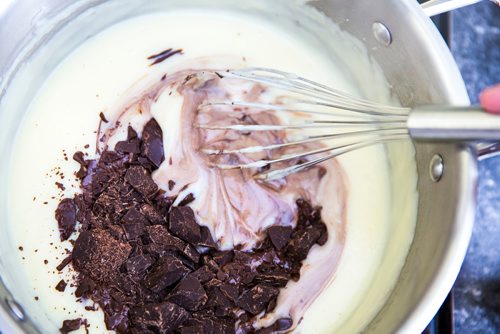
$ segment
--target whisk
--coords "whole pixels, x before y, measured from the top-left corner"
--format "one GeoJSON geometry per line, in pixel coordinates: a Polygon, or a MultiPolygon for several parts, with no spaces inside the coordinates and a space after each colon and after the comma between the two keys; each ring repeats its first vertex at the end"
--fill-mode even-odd
{"type": "Polygon", "coordinates": [[[290,113],[301,121],[284,124],[231,124],[227,125],[197,124],[199,128],[206,130],[240,131],[246,133],[258,131],[297,131],[327,129],[332,131],[326,134],[306,135],[282,143],[260,146],[220,149],[203,148],[203,152],[210,155],[248,154],[268,151],[297,146],[319,141],[332,143],[322,147],[272,158],[241,163],[227,164],[215,163],[215,167],[222,169],[257,169],[255,177],[262,180],[275,180],[311,167],[338,156],[370,145],[411,138],[415,140],[450,141],[500,141],[500,117],[488,114],[479,107],[432,106],[404,107],[390,106],[359,98],[293,74],[273,69],[261,68],[247,68],[216,73],[222,78],[234,78],[281,90],[286,98],[280,99],[280,103],[259,103],[243,101],[207,101],[200,106],[200,112],[210,112],[219,108],[228,109],[233,111],[250,109],[290,113]],[[272,170],[270,165],[293,160],[300,162],[290,166],[272,170]]]}

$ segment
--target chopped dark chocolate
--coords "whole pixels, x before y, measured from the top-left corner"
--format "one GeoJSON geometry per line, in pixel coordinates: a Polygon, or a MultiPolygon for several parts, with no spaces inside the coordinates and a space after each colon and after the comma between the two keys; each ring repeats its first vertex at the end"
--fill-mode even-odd
{"type": "Polygon", "coordinates": [[[181,239],[171,235],[168,231],[166,227],[159,225],[155,225],[146,227],[147,233],[149,239],[152,243],[160,245],[162,250],[173,251],[178,251],[183,252],[186,245],[181,239]]]}
{"type": "Polygon", "coordinates": [[[147,218],[147,220],[153,224],[165,224],[166,220],[162,215],[156,208],[149,204],[142,204],[140,208],[140,212],[147,218]]]}
{"type": "Polygon", "coordinates": [[[115,146],[115,151],[123,153],[129,153],[138,154],[141,152],[140,147],[140,141],[137,137],[137,132],[130,126],[129,125],[128,130],[127,140],[117,142],[115,146]]]}
{"type": "Polygon", "coordinates": [[[197,224],[195,216],[193,210],[189,207],[173,207],[170,212],[169,219],[169,228],[171,232],[180,238],[192,244],[197,244],[201,242],[201,234],[200,225],[197,224]]]}
{"type": "Polygon", "coordinates": [[[196,311],[206,303],[208,299],[207,295],[201,283],[195,276],[191,275],[185,276],[167,297],[167,300],[176,304],[190,311],[196,311]]]}
{"type": "Polygon", "coordinates": [[[189,204],[195,200],[194,194],[190,193],[179,202],[178,206],[185,206],[189,204]]]}
{"type": "Polygon", "coordinates": [[[148,221],[144,215],[135,208],[130,208],[127,212],[123,217],[122,219],[122,223],[135,224],[148,225],[148,221]]]}
{"type": "Polygon", "coordinates": [[[217,245],[214,240],[208,227],[204,226],[200,226],[200,241],[198,245],[200,246],[212,248],[216,248],[218,246],[217,245]]]}
{"type": "Polygon", "coordinates": [[[61,271],[72,261],[72,257],[73,256],[69,255],[61,261],[61,263],[55,268],[59,271],[61,271]]]}
{"type": "Polygon", "coordinates": [[[148,273],[144,280],[144,284],[147,288],[156,293],[161,292],[168,287],[176,283],[187,274],[191,271],[183,265],[182,261],[175,257],[171,255],[167,255],[160,258],[153,268],[150,273],[148,273]]]}
{"type": "Polygon", "coordinates": [[[146,198],[150,198],[155,195],[158,190],[158,186],[152,179],[150,174],[147,169],[141,166],[131,166],[127,171],[125,176],[125,180],[137,191],[146,198]]]}
{"type": "Polygon", "coordinates": [[[76,207],[73,199],[67,198],[61,201],[58,206],[55,213],[56,221],[57,219],[60,235],[61,241],[67,240],[75,230],[76,224],[76,207]]]}
{"type": "Polygon", "coordinates": [[[309,251],[320,238],[322,234],[323,230],[320,226],[309,226],[303,230],[299,232],[292,238],[287,246],[286,250],[286,254],[290,257],[298,261],[302,261],[306,258],[309,251]]]}
{"type": "Polygon", "coordinates": [[[263,284],[259,284],[251,289],[244,292],[237,301],[237,305],[246,311],[252,314],[256,315],[263,311],[271,300],[277,297],[279,293],[279,289],[263,284]]]}
{"type": "Polygon", "coordinates": [[[67,286],[67,284],[62,278],[58,283],[55,288],[57,291],[64,292],[67,286]]]}
{"type": "MultiPolygon", "coordinates": [[[[86,160],[83,152],[75,153],[74,159],[80,164],[81,193],[61,202],[56,213],[62,239],[66,240],[74,232],[78,220],[81,227],[72,252],[57,268],[61,272],[71,261],[77,273],[75,297],[91,300],[103,310],[106,328],[121,334],[196,333],[273,333],[291,330],[293,319],[284,318],[265,328],[257,329],[252,327],[257,315],[272,312],[277,305],[278,292],[292,280],[299,280],[302,262],[315,244],[322,245],[328,240],[327,229],[321,219],[321,209],[302,199],[297,200],[298,219],[295,227],[270,227],[266,232],[266,237],[251,251],[244,251],[236,246],[234,250],[220,250],[208,227],[199,225],[192,209],[188,206],[195,198],[190,192],[186,197],[168,196],[156,184],[151,176],[164,160],[162,130],[153,118],[143,129],[141,139],[133,128],[129,127],[127,139],[116,144],[115,151],[105,150],[98,160],[86,160]]],[[[62,326],[68,330],[73,326],[82,325],[75,320],[67,320],[62,326]]],[[[63,292],[67,283],[62,279],[55,288],[63,292]]],[[[172,179],[168,185],[170,192],[177,187],[172,179]]],[[[179,186],[179,194],[188,188],[179,186]]]]}
{"type": "Polygon", "coordinates": [[[140,254],[135,256],[128,259],[126,263],[126,268],[129,275],[136,279],[141,278],[152,265],[154,262],[153,256],[140,254]]]}
{"type": "Polygon", "coordinates": [[[200,281],[200,282],[205,283],[211,280],[215,277],[215,274],[210,270],[208,266],[202,266],[191,275],[195,277],[200,281]]]}
{"type": "Polygon", "coordinates": [[[293,230],[293,228],[289,226],[272,226],[268,228],[268,235],[272,243],[277,250],[281,250],[288,242],[292,234],[293,230]]]}
{"type": "Polygon", "coordinates": [[[145,230],[145,226],[142,224],[128,223],[122,225],[124,231],[126,236],[127,240],[135,240],[142,236],[145,230]]]}
{"type": "Polygon", "coordinates": [[[154,329],[155,332],[162,333],[169,333],[174,331],[188,319],[189,313],[181,307],[173,303],[168,302],[164,302],[159,304],[150,304],[134,308],[130,310],[131,319],[132,323],[138,326],[145,326],[154,329]]]}
{"type": "Polygon", "coordinates": [[[127,259],[131,251],[131,246],[127,243],[121,242],[115,239],[106,230],[93,230],[91,231],[85,231],[81,232],[75,243],[72,253],[73,263],[76,269],[97,281],[102,281],[108,279],[117,272],[120,267],[127,259]]]}
{"type": "Polygon", "coordinates": [[[63,325],[60,331],[62,334],[66,334],[79,329],[83,323],[81,318],[76,318],[78,319],[69,320],[65,320],[63,321],[63,325]]]}
{"type": "Polygon", "coordinates": [[[158,168],[165,159],[164,155],[163,138],[163,134],[161,128],[153,117],[144,127],[142,137],[142,144],[141,151],[142,155],[146,157],[158,168]]]}
{"type": "Polygon", "coordinates": [[[278,332],[282,332],[287,330],[291,328],[293,324],[293,320],[290,318],[279,318],[275,323],[268,327],[264,328],[262,328],[256,331],[256,334],[272,334],[278,332]]]}

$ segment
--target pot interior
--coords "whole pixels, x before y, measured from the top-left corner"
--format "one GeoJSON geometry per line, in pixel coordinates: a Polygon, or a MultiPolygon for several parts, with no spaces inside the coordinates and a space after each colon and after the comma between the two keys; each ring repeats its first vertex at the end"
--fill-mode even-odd
{"type": "MultiPolygon", "coordinates": [[[[386,240],[387,255],[380,261],[380,269],[373,277],[372,287],[366,295],[364,303],[338,328],[336,332],[351,332],[359,329],[360,324],[372,332],[392,332],[398,329],[414,332],[421,330],[432,317],[445,297],[457,274],[467,246],[473,217],[473,192],[475,164],[468,147],[446,144],[416,143],[415,148],[409,143],[392,143],[385,146],[391,180],[391,223],[394,237],[386,240]],[[396,264],[392,255],[405,241],[397,236],[413,222],[417,203],[418,213],[414,239],[404,266],[396,283],[392,283],[401,268],[396,264]],[[439,182],[433,182],[429,175],[429,164],[435,155],[441,156],[445,165],[445,172],[439,182]],[[390,297],[378,314],[374,314],[372,305],[385,298],[390,297]],[[413,200],[418,191],[418,203],[413,200]],[[383,290],[377,286],[392,287],[383,290]]],[[[207,9],[239,7],[232,1],[131,1],[125,6],[120,1],[76,1],[46,1],[43,11],[39,15],[40,1],[26,1],[14,4],[2,19],[0,39],[13,47],[0,49],[0,67],[2,79],[0,87],[0,152],[3,157],[11,157],[12,142],[33,97],[43,84],[48,74],[83,41],[115,23],[131,17],[182,6],[195,6],[207,9]],[[26,99],[11,100],[8,93],[12,90],[22,90],[26,99]]],[[[359,39],[359,50],[366,50],[382,70],[396,97],[404,105],[431,103],[468,103],[463,83],[445,45],[412,1],[342,1],[312,1],[311,5],[337,23],[340,29],[359,39]],[[374,22],[383,22],[392,33],[392,44],[388,47],[380,45],[374,37],[372,30],[374,22]]],[[[31,323],[33,318],[40,319],[40,311],[33,302],[32,294],[24,289],[22,273],[16,271],[18,251],[7,232],[0,235],[0,267],[2,286],[3,317],[8,319],[10,325],[28,332],[43,332],[56,324],[31,323]],[[25,312],[24,320],[13,322],[10,312],[13,298],[25,312]]],[[[343,62],[350,72],[356,73],[361,87],[365,84],[367,70],[325,45],[326,52],[338,61],[343,62]]],[[[278,14],[269,12],[264,1],[255,1],[246,9],[264,13],[270,21],[278,14]]],[[[7,189],[10,165],[8,160],[0,166],[0,189],[7,189]]],[[[6,224],[9,198],[5,195],[0,203],[0,224],[6,224]]],[[[370,98],[370,90],[361,92],[370,98]]],[[[322,28],[319,22],[315,28],[322,28]]],[[[385,83],[371,82],[375,85],[385,83]]]]}

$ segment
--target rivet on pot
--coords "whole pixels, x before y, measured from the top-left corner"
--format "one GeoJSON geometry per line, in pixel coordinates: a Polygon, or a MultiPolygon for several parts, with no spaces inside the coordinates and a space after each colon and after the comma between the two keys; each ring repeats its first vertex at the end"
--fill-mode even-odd
{"type": "Polygon", "coordinates": [[[432,158],[430,162],[429,169],[430,177],[433,182],[437,182],[441,179],[444,172],[444,163],[442,158],[439,154],[435,154],[432,158]]]}
{"type": "Polygon", "coordinates": [[[17,319],[22,321],[25,320],[25,316],[24,312],[22,308],[17,302],[12,299],[8,297],[5,300],[6,303],[12,315],[17,319]]]}
{"type": "Polygon", "coordinates": [[[387,47],[388,46],[392,43],[392,36],[390,31],[383,23],[379,22],[374,22],[372,26],[373,33],[376,40],[381,44],[387,47]]]}

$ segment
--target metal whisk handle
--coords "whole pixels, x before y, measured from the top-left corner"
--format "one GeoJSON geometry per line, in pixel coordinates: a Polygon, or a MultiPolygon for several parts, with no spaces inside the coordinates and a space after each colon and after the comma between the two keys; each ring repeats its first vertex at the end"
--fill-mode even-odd
{"type": "Polygon", "coordinates": [[[407,121],[408,128],[411,138],[418,140],[423,140],[427,139],[435,141],[437,140],[446,141],[500,141],[500,116],[489,114],[479,107],[462,107],[440,106],[433,105],[428,107],[417,107],[412,109],[407,121]]]}

